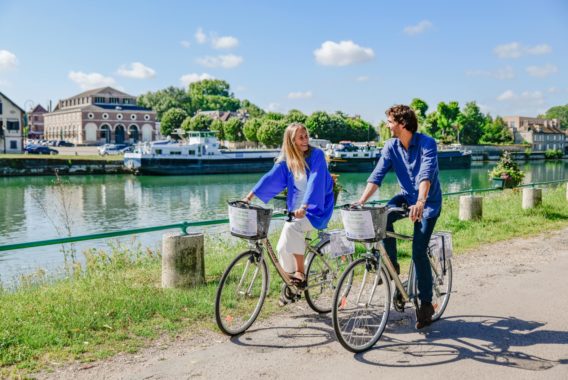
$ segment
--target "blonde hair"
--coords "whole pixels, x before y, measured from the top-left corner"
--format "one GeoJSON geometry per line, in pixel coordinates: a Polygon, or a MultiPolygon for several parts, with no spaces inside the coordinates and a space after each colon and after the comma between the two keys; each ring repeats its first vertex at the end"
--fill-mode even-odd
{"type": "Polygon", "coordinates": [[[296,178],[304,176],[307,168],[308,170],[309,168],[305,160],[304,153],[299,150],[294,141],[297,133],[302,129],[308,132],[305,126],[300,123],[290,123],[287,127],[284,132],[282,147],[280,154],[276,162],[286,161],[287,166],[296,178]]]}

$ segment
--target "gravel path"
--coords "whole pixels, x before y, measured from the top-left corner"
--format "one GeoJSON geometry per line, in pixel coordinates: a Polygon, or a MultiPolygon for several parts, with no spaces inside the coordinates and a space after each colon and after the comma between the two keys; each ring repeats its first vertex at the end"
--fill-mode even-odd
{"type": "Polygon", "coordinates": [[[244,335],[231,339],[216,332],[203,332],[196,336],[166,342],[160,341],[136,355],[122,354],[108,360],[91,364],[76,364],[38,375],[42,379],[179,379],[208,378],[247,379],[255,378],[278,379],[320,379],[342,377],[362,379],[416,377],[423,379],[455,378],[496,379],[568,379],[568,297],[564,294],[568,288],[568,228],[528,239],[517,239],[485,246],[472,252],[454,258],[454,291],[444,318],[420,332],[414,330],[414,313],[412,309],[402,313],[392,312],[387,330],[375,348],[363,354],[354,355],[344,350],[335,340],[329,317],[315,315],[304,301],[287,307],[281,314],[258,322],[244,335]]]}

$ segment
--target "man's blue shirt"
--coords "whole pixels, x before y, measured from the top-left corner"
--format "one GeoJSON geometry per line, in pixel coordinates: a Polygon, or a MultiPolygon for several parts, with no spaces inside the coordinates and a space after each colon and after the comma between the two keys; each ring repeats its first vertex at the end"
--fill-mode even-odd
{"type": "Polygon", "coordinates": [[[380,186],[385,176],[390,169],[394,168],[398,182],[401,188],[401,194],[406,197],[409,205],[414,205],[418,198],[419,184],[424,180],[429,180],[431,184],[424,210],[424,218],[430,218],[440,215],[442,203],[442,195],[440,183],[438,177],[439,172],[438,163],[437,147],[435,140],[428,136],[416,132],[412,136],[408,150],[406,150],[398,138],[388,140],[382,150],[380,159],[376,167],[368,179],[368,181],[380,186]]]}

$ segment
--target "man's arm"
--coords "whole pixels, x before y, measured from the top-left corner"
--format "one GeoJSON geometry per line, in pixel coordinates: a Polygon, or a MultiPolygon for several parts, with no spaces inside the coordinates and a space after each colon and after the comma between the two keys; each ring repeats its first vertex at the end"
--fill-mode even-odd
{"type": "Polygon", "coordinates": [[[415,205],[411,206],[410,209],[409,217],[412,222],[415,222],[422,219],[424,209],[426,201],[431,184],[430,180],[423,180],[419,185],[419,192],[418,199],[415,205]]]}
{"type": "Polygon", "coordinates": [[[363,193],[359,199],[357,203],[361,204],[362,205],[372,196],[379,187],[379,186],[374,183],[370,182],[368,182],[366,187],[363,193]]]}

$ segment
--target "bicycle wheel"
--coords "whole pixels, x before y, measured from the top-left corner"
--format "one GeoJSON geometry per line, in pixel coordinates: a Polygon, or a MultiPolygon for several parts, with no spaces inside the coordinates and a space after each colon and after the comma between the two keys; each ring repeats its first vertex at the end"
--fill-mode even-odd
{"type": "Polygon", "coordinates": [[[215,302],[215,313],[217,325],[225,334],[233,336],[246,331],[254,322],[260,312],[268,290],[268,272],[266,263],[258,252],[248,251],[240,254],[233,260],[224,273],[218,286],[215,302]]]}
{"type": "Polygon", "coordinates": [[[353,260],[351,255],[337,257],[333,258],[325,254],[320,253],[316,254],[311,251],[307,260],[306,279],[307,287],[304,293],[308,304],[313,310],[319,313],[329,313],[332,309],[331,304],[336,286],[339,278],[343,272],[353,260]]]}
{"type": "Polygon", "coordinates": [[[452,284],[452,266],[450,258],[446,258],[444,262],[434,257],[430,257],[431,266],[435,265],[435,271],[433,267],[432,270],[433,286],[432,288],[433,292],[432,303],[435,312],[431,319],[434,321],[440,318],[444,312],[448,304],[451,292],[452,284]]]}
{"type": "Polygon", "coordinates": [[[332,314],[333,327],[338,340],[344,348],[355,353],[362,352],[372,347],[380,338],[386,326],[389,314],[391,301],[390,294],[390,281],[383,267],[377,272],[377,262],[375,258],[362,258],[353,262],[345,271],[341,277],[334,295],[332,314]]]}

